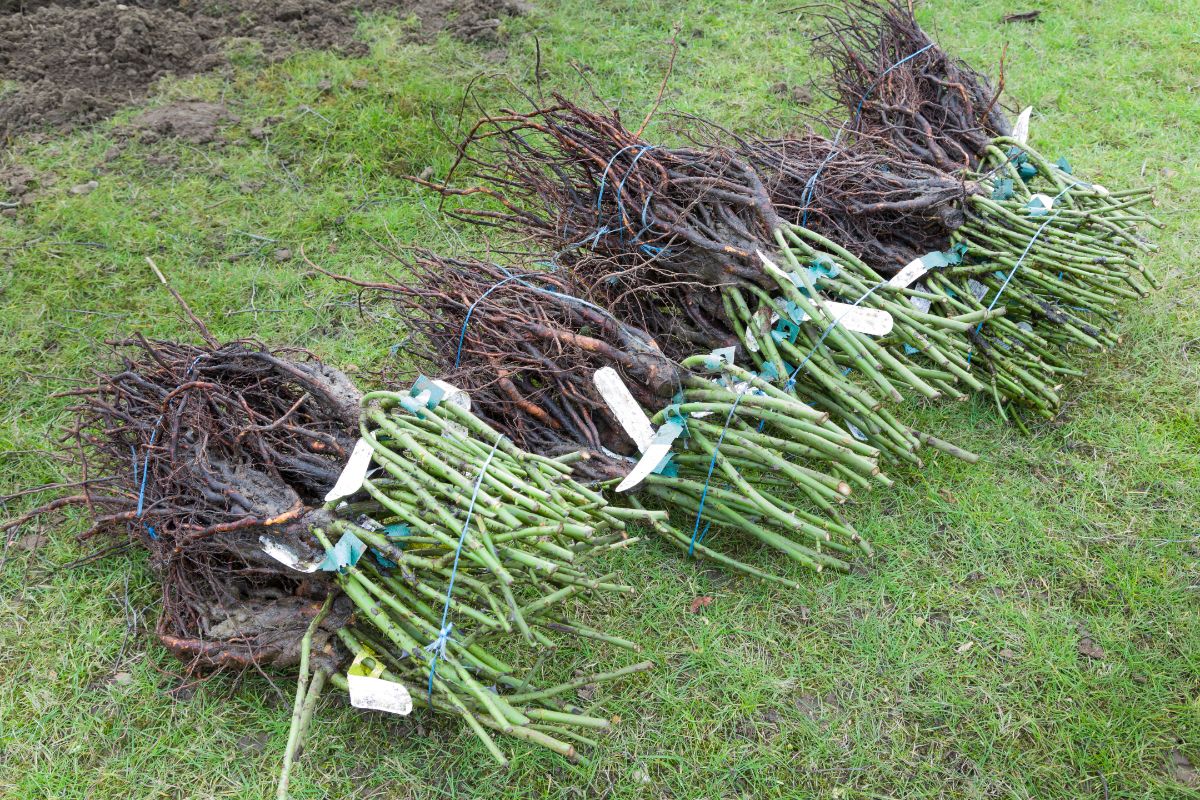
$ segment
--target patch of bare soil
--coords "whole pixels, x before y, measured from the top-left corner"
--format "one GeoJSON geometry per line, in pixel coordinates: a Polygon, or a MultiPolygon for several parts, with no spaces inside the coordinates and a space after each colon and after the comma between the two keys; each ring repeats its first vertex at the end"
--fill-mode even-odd
{"type": "Polygon", "coordinates": [[[134,127],[142,132],[141,139],[145,141],[160,137],[176,137],[199,145],[218,140],[218,124],[237,120],[224,105],[198,101],[183,101],[152,109],[142,114],[133,121],[134,127]]]}
{"type": "Polygon", "coordinates": [[[225,44],[232,39],[256,41],[266,61],[278,60],[299,49],[333,49],[354,54],[365,46],[352,38],[360,15],[369,12],[387,12],[421,21],[413,37],[427,40],[444,31],[467,41],[495,42],[502,17],[523,14],[528,10],[522,0],[183,0],[130,0],[124,4],[107,0],[0,0],[0,139],[22,131],[67,128],[105,118],[118,108],[146,95],[155,81],[166,74],[185,75],[207,71],[227,63],[225,44]]]}

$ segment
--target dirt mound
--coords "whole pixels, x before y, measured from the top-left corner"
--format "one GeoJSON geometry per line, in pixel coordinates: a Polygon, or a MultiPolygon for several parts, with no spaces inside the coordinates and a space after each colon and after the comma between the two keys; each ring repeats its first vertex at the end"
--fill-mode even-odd
{"type": "Polygon", "coordinates": [[[172,136],[197,144],[212,142],[218,138],[218,126],[221,122],[236,120],[224,105],[197,101],[183,101],[147,111],[134,120],[134,126],[142,131],[142,140],[146,141],[149,137],[172,136]]]}
{"type": "Polygon", "coordinates": [[[278,60],[299,49],[337,49],[352,53],[364,46],[352,38],[360,14],[367,12],[393,12],[401,16],[416,15],[422,22],[417,38],[430,38],[444,31],[469,41],[494,40],[502,16],[526,13],[522,0],[345,0],[146,0],[123,3],[100,0],[44,2],[40,0],[0,0],[0,138],[25,130],[68,127],[103,119],[121,106],[145,95],[156,79],[168,74],[183,75],[206,71],[226,63],[226,43],[232,39],[255,41],[266,61],[278,60]]]}

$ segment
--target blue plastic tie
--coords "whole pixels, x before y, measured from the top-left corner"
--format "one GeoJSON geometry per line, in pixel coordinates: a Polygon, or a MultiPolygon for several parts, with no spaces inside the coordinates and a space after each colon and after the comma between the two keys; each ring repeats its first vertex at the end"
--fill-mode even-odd
{"type": "Polygon", "coordinates": [[[517,276],[511,275],[498,282],[488,289],[478,298],[469,307],[462,326],[458,343],[454,365],[457,369],[460,364],[463,346],[469,321],[477,305],[494,291],[510,281],[518,280],[517,276]]]}
{"type": "MultiPolygon", "coordinates": [[[[152,448],[156,440],[159,427],[166,415],[161,413],[154,425],[142,466],[139,493],[135,519],[141,519],[143,510],[148,474],[148,463],[152,448]]],[[[201,354],[194,359],[185,374],[185,381],[190,378],[197,364],[205,355],[201,354]]],[[[131,445],[133,460],[134,481],[138,482],[137,454],[135,445],[131,445]]],[[[147,532],[152,540],[157,540],[157,535],[152,525],[146,525],[147,532]]]]}
{"type": "Polygon", "coordinates": [[[530,273],[526,275],[509,273],[503,266],[493,264],[507,276],[491,286],[471,304],[465,316],[460,332],[456,353],[455,369],[460,365],[467,329],[472,315],[477,305],[495,290],[510,282],[514,281],[534,291],[551,296],[565,299],[588,307],[615,321],[615,317],[605,309],[581,298],[537,286],[529,282],[524,278],[535,277],[540,273],[530,273]]]}
{"type": "MultiPolygon", "coordinates": [[[[849,123],[845,121],[835,135],[829,153],[806,183],[801,202],[804,207],[801,223],[801,227],[806,227],[809,204],[816,185],[817,180],[824,168],[835,155],[843,133],[849,123]]],[[[865,101],[878,85],[890,72],[934,46],[934,42],[930,43],[890,66],[871,84],[861,97],[858,103],[852,124],[857,128],[865,101]]]]}
{"type": "MultiPolygon", "coordinates": [[[[1061,214],[1061,210],[1056,212],[1045,220],[1030,239],[1013,268],[1009,270],[1005,279],[988,307],[989,312],[993,309],[1022,264],[1036,241],[1045,229],[1061,214]]],[[[1057,194],[1052,200],[1056,201],[1072,187],[1081,183],[1081,181],[1074,181],[1057,194]]],[[[984,322],[980,322],[975,329],[975,334],[979,334],[984,322]]],[[[968,353],[967,364],[970,366],[973,350],[968,353]]]]}
{"type": "MultiPolygon", "coordinates": [[[[693,555],[696,544],[704,536],[699,531],[701,519],[712,475],[720,448],[733,416],[744,394],[738,394],[728,414],[720,435],[714,448],[707,474],[700,501],[688,552],[689,557],[693,555]]],[[[707,533],[707,526],[704,533],[707,533]]]]}
{"type": "Polygon", "coordinates": [[[481,484],[492,459],[500,443],[505,438],[501,436],[496,440],[482,466],[474,486],[461,533],[456,548],[439,633],[436,639],[423,649],[433,654],[428,682],[428,700],[432,708],[432,692],[438,658],[445,658],[445,651],[454,625],[448,619],[453,590],[461,553],[481,484]]]}
{"type": "Polygon", "coordinates": [[[796,378],[803,367],[819,349],[831,331],[839,324],[842,319],[878,289],[887,284],[887,281],[881,281],[871,288],[859,298],[840,316],[833,320],[824,330],[818,340],[802,361],[791,373],[786,384],[786,390],[790,391],[795,386],[796,378]]]}

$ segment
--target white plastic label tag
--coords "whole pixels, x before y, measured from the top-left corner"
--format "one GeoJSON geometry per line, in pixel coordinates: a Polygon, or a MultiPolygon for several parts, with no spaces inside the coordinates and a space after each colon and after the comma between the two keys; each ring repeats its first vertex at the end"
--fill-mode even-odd
{"type": "Polygon", "coordinates": [[[1026,205],[1029,210],[1031,216],[1040,216],[1049,212],[1054,207],[1054,198],[1043,193],[1034,193],[1026,205]]]}
{"type": "Polygon", "coordinates": [[[655,470],[669,452],[674,441],[683,432],[683,428],[678,422],[668,422],[661,427],[644,450],[642,455],[638,462],[630,472],[616,488],[616,492],[623,492],[638,485],[650,474],[655,470]]]}
{"type": "Polygon", "coordinates": [[[932,303],[929,299],[920,297],[910,296],[908,298],[909,304],[922,313],[928,313],[932,307],[932,303]]]}
{"type": "Polygon", "coordinates": [[[471,400],[469,394],[465,391],[454,385],[439,379],[430,381],[435,385],[443,390],[445,394],[442,399],[442,402],[448,402],[464,410],[471,411],[471,400]]]}
{"type": "MultiPolygon", "coordinates": [[[[887,335],[895,323],[889,312],[873,309],[866,309],[837,301],[821,300],[821,306],[837,323],[852,331],[877,336],[887,335]]],[[[800,311],[800,317],[791,321],[800,324],[810,319],[806,312],[800,311]]],[[[771,319],[772,325],[780,319],[779,314],[774,314],[771,319]]]]}
{"type": "MultiPolygon", "coordinates": [[[[888,312],[876,309],[864,308],[838,302],[821,299],[820,303],[823,309],[829,313],[837,323],[853,331],[875,336],[887,335],[892,329],[894,321],[888,312]]],[[[786,277],[780,268],[776,265],[761,251],[755,251],[767,271],[786,277]]],[[[796,323],[804,320],[795,320],[796,323]]]]}
{"type": "Polygon", "coordinates": [[[1033,110],[1033,106],[1028,106],[1021,111],[1013,127],[1012,137],[1022,145],[1026,144],[1028,140],[1031,114],[1033,110]]]}
{"type": "Polygon", "coordinates": [[[752,326],[745,327],[745,339],[744,343],[747,350],[752,353],[756,353],[760,351],[760,346],[753,332],[752,326]]]}
{"type": "Polygon", "coordinates": [[[905,288],[924,275],[929,270],[921,258],[917,258],[907,264],[900,272],[895,275],[888,281],[889,285],[899,288],[905,288]]]}
{"type": "Polygon", "coordinates": [[[351,673],[347,675],[348,688],[352,707],[381,711],[402,716],[410,714],[413,706],[410,693],[404,685],[393,681],[351,673]]]}
{"type": "Polygon", "coordinates": [[[594,373],[593,380],[595,385],[611,411],[616,417],[628,436],[634,441],[640,452],[645,452],[654,436],[654,430],[650,421],[616,371],[610,367],[603,367],[594,373]]]}
{"type": "Polygon", "coordinates": [[[289,547],[265,535],[260,535],[259,539],[263,552],[293,570],[304,573],[313,573],[320,567],[320,561],[304,561],[289,547]]]}
{"type": "Polygon", "coordinates": [[[884,336],[891,332],[894,322],[890,313],[879,309],[864,308],[834,301],[822,300],[821,305],[822,309],[829,313],[836,322],[850,330],[874,336],[884,336]]]}
{"type": "Polygon", "coordinates": [[[371,463],[372,450],[370,444],[361,437],[356,443],[347,463],[334,486],[325,497],[325,502],[329,502],[349,496],[358,491],[361,487],[371,463]]]}
{"type": "MultiPolygon", "coordinates": [[[[762,306],[751,316],[750,323],[745,329],[746,335],[745,347],[748,351],[754,353],[759,352],[760,348],[756,335],[770,335],[769,326],[773,324],[775,320],[769,320],[770,313],[768,308],[762,306]]],[[[731,358],[729,363],[733,363],[731,358]]]]}

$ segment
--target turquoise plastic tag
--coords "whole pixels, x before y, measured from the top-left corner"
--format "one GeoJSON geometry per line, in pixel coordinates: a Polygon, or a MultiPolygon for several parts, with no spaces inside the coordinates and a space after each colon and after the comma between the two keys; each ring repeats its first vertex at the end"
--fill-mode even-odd
{"type": "Polygon", "coordinates": [[[679,405],[674,403],[664,408],[664,415],[666,423],[676,425],[680,428],[679,436],[685,437],[689,436],[686,418],[682,414],[679,405]]]}
{"type": "Polygon", "coordinates": [[[781,342],[786,340],[793,344],[796,342],[800,329],[799,325],[795,323],[783,316],[781,316],[777,321],[771,334],[774,339],[781,342]]]}
{"type": "Polygon", "coordinates": [[[667,477],[677,477],[679,473],[678,463],[674,462],[672,453],[668,453],[659,464],[654,468],[653,473],[663,475],[667,477]]]}
{"type": "Polygon", "coordinates": [[[432,410],[436,408],[445,395],[445,390],[423,375],[420,375],[414,383],[409,393],[411,397],[417,397],[422,393],[428,391],[430,394],[427,404],[428,409],[432,410]]]}
{"type": "Polygon", "coordinates": [[[325,558],[320,565],[320,569],[324,571],[341,571],[354,566],[362,555],[367,549],[366,545],[352,532],[345,532],[333,549],[326,552],[325,558]]]}
{"type": "Polygon", "coordinates": [[[1050,211],[1039,197],[1032,197],[1025,206],[1031,216],[1042,216],[1048,213],[1050,211]]]}
{"type": "Polygon", "coordinates": [[[818,255],[809,267],[809,272],[814,282],[820,277],[837,277],[840,273],[840,269],[836,262],[824,255],[818,255]]]}
{"type": "Polygon", "coordinates": [[[406,524],[394,523],[384,527],[383,530],[386,537],[391,541],[398,541],[411,535],[411,528],[406,524]]]}

